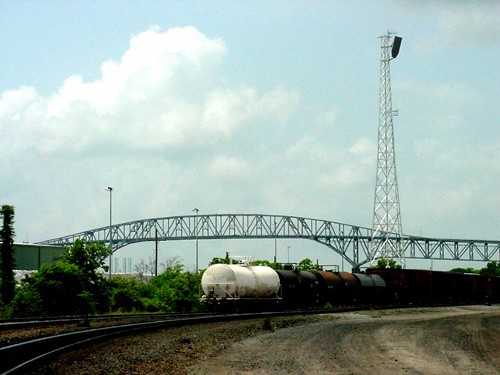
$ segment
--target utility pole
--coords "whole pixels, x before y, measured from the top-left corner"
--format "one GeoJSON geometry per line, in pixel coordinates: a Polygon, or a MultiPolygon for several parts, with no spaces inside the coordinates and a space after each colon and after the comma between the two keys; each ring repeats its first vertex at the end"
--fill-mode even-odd
{"type": "Polygon", "coordinates": [[[159,229],[155,228],[155,276],[158,276],[158,230],[159,229]]]}
{"type": "Polygon", "coordinates": [[[274,262],[276,265],[277,261],[277,225],[275,220],[274,222],[274,262]]]}
{"type": "Polygon", "coordinates": [[[191,211],[195,212],[195,232],[196,242],[195,267],[195,272],[198,273],[198,267],[199,269],[198,260],[198,250],[199,252],[198,243],[198,215],[199,209],[197,208],[195,208],[191,211]]]}
{"type": "Polygon", "coordinates": [[[398,56],[402,38],[396,36],[392,38],[393,33],[389,32],[385,35],[380,37],[381,42],[379,110],[377,168],[373,220],[373,231],[371,245],[371,251],[372,265],[377,258],[397,259],[404,269],[405,264],[404,253],[401,247],[402,226],[396,168],[393,122],[393,116],[397,116],[397,111],[393,111],[392,106],[390,70],[390,61],[398,56]]]}

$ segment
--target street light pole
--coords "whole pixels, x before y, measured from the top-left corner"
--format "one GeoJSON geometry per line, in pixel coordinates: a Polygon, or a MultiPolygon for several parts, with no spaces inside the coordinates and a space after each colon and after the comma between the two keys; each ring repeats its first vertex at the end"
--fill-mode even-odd
{"type": "Polygon", "coordinates": [[[159,275],[158,274],[158,230],[159,229],[155,228],[155,276],[159,275]]]}
{"type": "Polygon", "coordinates": [[[195,268],[196,274],[198,271],[198,215],[199,209],[197,208],[195,208],[191,211],[195,212],[196,215],[195,220],[195,227],[196,245],[196,255],[195,268]]]}
{"type": "Polygon", "coordinates": [[[276,265],[277,261],[277,225],[275,220],[274,223],[274,241],[275,239],[274,248],[274,262],[276,265]]]}
{"type": "Polygon", "coordinates": [[[109,191],[110,202],[109,200],[109,218],[110,222],[109,227],[110,247],[111,251],[109,259],[109,278],[111,278],[112,270],[112,253],[113,249],[112,234],[112,194],[113,188],[109,186],[104,190],[109,191]]]}

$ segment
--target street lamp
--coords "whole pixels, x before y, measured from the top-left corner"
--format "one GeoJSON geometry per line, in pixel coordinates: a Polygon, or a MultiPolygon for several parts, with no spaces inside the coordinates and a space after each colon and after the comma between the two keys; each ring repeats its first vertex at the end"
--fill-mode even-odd
{"type": "Polygon", "coordinates": [[[196,245],[196,257],[195,266],[196,274],[198,271],[198,215],[199,209],[195,208],[191,211],[195,212],[196,216],[195,219],[195,227],[196,245]]]}
{"type": "Polygon", "coordinates": [[[112,254],[113,250],[112,235],[112,194],[113,188],[109,186],[104,190],[109,191],[110,202],[109,200],[109,218],[110,222],[109,227],[110,246],[111,252],[109,258],[109,278],[111,278],[112,268],[112,254]]]}

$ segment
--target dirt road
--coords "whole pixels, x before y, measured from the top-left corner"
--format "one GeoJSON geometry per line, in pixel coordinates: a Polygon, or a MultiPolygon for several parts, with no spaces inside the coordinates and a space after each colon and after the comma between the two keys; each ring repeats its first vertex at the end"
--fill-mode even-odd
{"type": "Polygon", "coordinates": [[[190,373],[201,374],[237,374],[252,375],[275,374],[368,374],[372,375],[411,374],[500,374],[500,306],[475,306],[457,308],[396,310],[358,314],[345,314],[334,316],[325,316],[323,322],[291,327],[257,335],[234,344],[216,356],[191,369],[190,373]]]}

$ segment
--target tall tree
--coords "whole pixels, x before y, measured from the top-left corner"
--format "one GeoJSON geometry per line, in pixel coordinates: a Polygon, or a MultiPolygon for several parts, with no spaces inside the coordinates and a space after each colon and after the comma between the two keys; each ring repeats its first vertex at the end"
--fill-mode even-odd
{"type": "Polygon", "coordinates": [[[396,269],[400,269],[402,268],[395,260],[386,258],[380,258],[379,260],[378,258],[377,264],[371,267],[372,268],[382,269],[389,268],[396,269]]]}
{"type": "Polygon", "coordinates": [[[98,243],[92,243],[86,244],[84,240],[80,239],[76,239],[73,245],[65,252],[61,255],[60,260],[77,266],[85,276],[90,283],[94,284],[100,282],[102,277],[98,270],[102,268],[105,272],[108,271],[108,267],[105,263],[105,258],[112,254],[111,249],[106,247],[102,244],[98,243]]]}
{"type": "Polygon", "coordinates": [[[14,231],[13,227],[14,219],[14,207],[9,205],[3,205],[0,211],[0,213],[3,219],[3,225],[0,231],[1,248],[0,255],[0,273],[1,277],[0,292],[3,302],[6,304],[10,303],[14,297],[15,291],[15,280],[13,270],[15,265],[14,262],[14,252],[13,248],[14,236],[14,231]]]}

